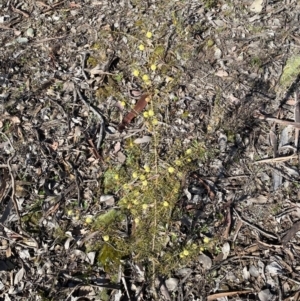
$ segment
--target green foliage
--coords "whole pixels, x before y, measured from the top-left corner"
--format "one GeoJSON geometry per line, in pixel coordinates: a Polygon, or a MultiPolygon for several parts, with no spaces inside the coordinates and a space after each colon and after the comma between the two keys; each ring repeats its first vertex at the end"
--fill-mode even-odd
{"type": "Polygon", "coordinates": [[[169,228],[175,218],[180,218],[180,212],[174,214],[180,194],[182,181],[195,160],[205,160],[209,155],[204,144],[196,140],[191,143],[188,148],[184,151],[180,140],[176,140],[169,156],[169,162],[162,162],[158,164],[155,156],[158,140],[149,153],[142,152],[141,147],[128,140],[125,145],[127,154],[131,154],[131,158],[127,161],[123,167],[111,167],[104,173],[104,190],[107,186],[111,192],[114,186],[114,192],[120,196],[119,204],[119,210],[113,209],[95,218],[91,226],[95,230],[101,231],[102,235],[108,235],[110,240],[93,247],[99,250],[98,263],[107,271],[116,273],[122,257],[133,256],[135,260],[146,263],[154,262],[158,272],[167,275],[174,269],[188,262],[199,253],[200,247],[194,244],[193,246],[180,243],[176,233],[169,233],[169,228]],[[120,237],[120,231],[127,215],[132,222],[132,229],[129,237],[120,237]],[[165,247],[170,236],[172,240],[172,246],[165,247]]]}
{"type": "Polygon", "coordinates": [[[205,8],[210,9],[211,9],[217,6],[218,2],[217,0],[205,0],[204,3],[205,8]]]}
{"type": "Polygon", "coordinates": [[[258,56],[255,56],[251,58],[250,65],[253,67],[260,67],[262,65],[262,61],[261,60],[258,56]]]}
{"type": "Polygon", "coordinates": [[[92,227],[98,229],[102,230],[106,229],[114,223],[116,223],[121,220],[122,220],[122,216],[121,212],[114,209],[112,209],[106,212],[107,213],[102,214],[95,218],[94,222],[92,227]]]}
{"type": "Polygon", "coordinates": [[[98,256],[98,261],[107,273],[108,272],[113,272],[117,271],[117,267],[119,266],[122,255],[122,253],[121,252],[117,250],[109,244],[105,242],[101,249],[98,256]]]}
{"type": "MultiPolygon", "coordinates": [[[[150,274],[156,271],[165,275],[169,274],[171,270],[191,262],[200,251],[199,245],[181,241],[180,236],[173,228],[174,222],[181,218],[182,213],[177,208],[177,204],[186,174],[195,168],[195,163],[204,161],[215,154],[214,150],[208,150],[205,144],[197,140],[185,145],[181,139],[176,139],[169,149],[163,151],[167,152],[164,160],[158,155],[165,146],[164,135],[165,127],[160,125],[164,122],[165,110],[170,104],[169,94],[180,82],[182,75],[181,67],[182,60],[190,58],[191,51],[188,45],[176,45],[172,48],[159,37],[165,36],[166,28],[162,27],[151,30],[148,18],[142,15],[135,20],[135,25],[130,34],[116,31],[104,31],[99,33],[99,40],[108,35],[121,36],[126,37],[126,46],[131,52],[123,66],[120,60],[120,74],[113,76],[108,76],[106,81],[96,92],[97,98],[103,100],[110,96],[122,103],[126,110],[132,109],[120,91],[119,85],[123,79],[133,81],[145,91],[151,95],[151,100],[142,113],[137,116],[138,122],[143,121],[144,125],[152,139],[148,144],[134,144],[134,138],[129,138],[124,141],[123,147],[126,160],[123,164],[116,164],[111,161],[107,161],[107,168],[102,177],[102,194],[113,194],[118,198],[117,208],[95,217],[90,226],[95,231],[99,231],[103,241],[87,246],[88,250],[94,249],[98,251],[98,262],[107,272],[116,273],[123,258],[130,257],[145,264],[149,269],[150,274]],[[129,233],[128,237],[120,233],[129,233]],[[170,238],[172,243],[168,244],[170,238]]],[[[174,12],[172,16],[172,22],[175,28],[175,34],[183,38],[187,33],[181,15],[174,12]]],[[[206,1],[206,7],[211,8],[217,5],[217,1],[206,1]]],[[[93,46],[93,50],[102,50],[101,42],[96,42],[93,46]]],[[[213,47],[214,40],[208,40],[207,47],[213,47]]],[[[182,118],[189,118],[189,111],[184,111],[182,118]]],[[[110,118],[116,121],[120,117],[112,114],[110,118]]],[[[217,105],[220,110],[215,112],[216,119],[222,109],[217,105]]]]}
{"type": "Polygon", "coordinates": [[[289,88],[299,75],[300,71],[300,55],[295,55],[287,60],[286,64],[283,70],[283,72],[280,79],[280,86],[284,89],[285,89],[289,88]]]}
{"type": "Polygon", "coordinates": [[[87,65],[89,68],[93,68],[98,64],[98,60],[94,57],[93,58],[92,56],[88,58],[87,61],[87,65]]]}

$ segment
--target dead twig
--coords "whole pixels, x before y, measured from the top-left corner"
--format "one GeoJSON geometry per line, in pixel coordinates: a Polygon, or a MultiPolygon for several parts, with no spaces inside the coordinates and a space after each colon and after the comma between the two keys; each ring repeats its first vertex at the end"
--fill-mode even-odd
{"type": "Polygon", "coordinates": [[[49,6],[47,5],[49,8],[46,9],[41,12],[41,14],[44,14],[54,9],[58,6],[59,6],[65,2],[64,0],[62,1],[61,1],[52,5],[53,6],[49,6]]]}
{"type": "Polygon", "coordinates": [[[24,11],[14,7],[15,6],[11,5],[12,10],[17,13],[22,15],[27,18],[31,17],[30,16],[27,12],[24,12],[24,11]]]}
{"type": "Polygon", "coordinates": [[[215,300],[219,298],[225,297],[238,295],[241,294],[245,294],[252,293],[252,290],[245,290],[241,291],[234,291],[217,293],[207,296],[207,301],[210,301],[215,300]]]}
{"type": "Polygon", "coordinates": [[[123,273],[121,279],[124,286],[127,297],[129,301],[131,301],[130,295],[127,287],[126,281],[123,275],[123,273]]]}
{"type": "MultiPolygon", "coordinates": [[[[295,101],[294,114],[294,118],[295,122],[300,123],[300,101],[298,100],[298,96],[297,92],[294,93],[295,101]]],[[[299,129],[296,128],[295,131],[295,146],[297,150],[298,148],[299,133],[299,129]]]]}
{"type": "Polygon", "coordinates": [[[271,238],[277,240],[278,240],[278,237],[263,230],[247,221],[239,215],[237,211],[236,211],[234,207],[233,210],[235,214],[236,214],[238,218],[244,222],[246,224],[252,228],[256,230],[263,235],[269,238],[271,238]]]}
{"type": "Polygon", "coordinates": [[[256,117],[259,119],[274,122],[283,125],[287,126],[290,125],[296,128],[300,129],[300,122],[296,122],[288,120],[282,120],[260,112],[256,112],[256,117]]]}
{"type": "Polygon", "coordinates": [[[88,143],[89,143],[92,149],[92,153],[93,153],[96,159],[99,159],[103,161],[103,160],[94,144],[92,140],[93,139],[88,139],[88,143]]]}
{"type": "Polygon", "coordinates": [[[94,114],[99,118],[100,122],[100,128],[99,135],[97,143],[97,149],[99,149],[102,141],[103,140],[104,130],[104,119],[102,115],[92,106],[84,99],[81,93],[77,87],[75,88],[77,93],[77,94],[82,102],[89,108],[87,109],[91,109],[94,114]]]}
{"type": "Polygon", "coordinates": [[[86,53],[85,51],[82,55],[82,62],[81,66],[82,74],[85,80],[88,81],[88,78],[84,70],[86,58],[86,53]]]}
{"type": "Polygon", "coordinates": [[[3,24],[0,24],[0,29],[10,30],[14,30],[15,29],[11,28],[10,27],[3,24]]]}
{"type": "Polygon", "coordinates": [[[46,38],[42,40],[32,43],[31,45],[35,45],[42,44],[46,42],[52,41],[53,40],[62,39],[66,37],[67,36],[57,36],[59,37],[47,38],[46,38]]]}
{"type": "Polygon", "coordinates": [[[253,162],[253,164],[266,163],[282,162],[287,161],[291,159],[298,158],[298,155],[297,154],[293,154],[293,155],[281,157],[272,158],[264,159],[253,162]]]}
{"type": "Polygon", "coordinates": [[[240,230],[243,224],[243,221],[240,219],[239,218],[236,228],[235,233],[234,233],[232,241],[235,242],[235,241],[240,230]]]}

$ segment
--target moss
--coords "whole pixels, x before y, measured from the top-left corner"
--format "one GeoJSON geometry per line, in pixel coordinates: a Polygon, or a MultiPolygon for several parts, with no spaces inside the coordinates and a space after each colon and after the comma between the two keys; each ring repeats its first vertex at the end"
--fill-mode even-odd
{"type": "Polygon", "coordinates": [[[95,57],[91,56],[87,59],[87,67],[89,68],[93,68],[97,66],[98,62],[98,61],[95,57]]]}
{"type": "Polygon", "coordinates": [[[284,89],[286,89],[290,87],[299,75],[300,73],[300,55],[296,55],[288,59],[283,70],[280,80],[280,86],[284,89]]]}

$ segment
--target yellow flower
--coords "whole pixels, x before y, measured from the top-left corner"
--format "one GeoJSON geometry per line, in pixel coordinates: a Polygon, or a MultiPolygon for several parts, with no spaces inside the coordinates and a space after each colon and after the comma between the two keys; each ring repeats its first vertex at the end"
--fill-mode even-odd
{"type": "Polygon", "coordinates": [[[187,149],[186,152],[187,155],[189,155],[193,152],[192,151],[191,149],[187,149]]]}
{"type": "Polygon", "coordinates": [[[69,216],[73,215],[73,210],[71,209],[67,211],[67,215],[69,216]]]}
{"type": "Polygon", "coordinates": [[[143,186],[147,186],[148,184],[147,180],[143,181],[142,184],[143,186]]]}
{"type": "Polygon", "coordinates": [[[152,121],[152,125],[157,125],[158,124],[158,120],[157,119],[153,119],[152,121]]]}
{"type": "Polygon", "coordinates": [[[182,252],[179,254],[180,258],[186,257],[185,256],[183,252],[182,252]]]}
{"type": "Polygon", "coordinates": [[[169,167],[168,170],[169,173],[174,173],[175,169],[173,167],[169,167]]]}
{"type": "Polygon", "coordinates": [[[144,181],[146,179],[145,175],[141,175],[140,178],[141,181],[144,181]]]}
{"type": "Polygon", "coordinates": [[[136,77],[140,76],[139,75],[139,70],[135,69],[133,72],[133,75],[136,77]]]}
{"type": "Polygon", "coordinates": [[[140,220],[139,218],[135,218],[134,220],[136,225],[139,224],[140,220]]]}
{"type": "Polygon", "coordinates": [[[204,244],[205,243],[209,243],[210,242],[210,238],[206,237],[203,239],[204,244]]]}
{"type": "Polygon", "coordinates": [[[148,80],[149,82],[149,76],[146,74],[142,76],[143,81],[147,82],[148,80]]]}
{"type": "Polygon", "coordinates": [[[105,242],[109,241],[109,236],[107,235],[106,235],[102,236],[102,237],[105,242]]]}
{"type": "Polygon", "coordinates": [[[136,205],[138,204],[138,200],[136,199],[135,199],[131,202],[136,205]]]}
{"type": "Polygon", "coordinates": [[[115,174],[114,177],[115,180],[119,180],[119,175],[117,174],[115,174]]]}
{"type": "Polygon", "coordinates": [[[166,78],[166,82],[168,83],[174,80],[173,79],[173,78],[168,76],[166,78]]]}
{"type": "Polygon", "coordinates": [[[151,64],[150,68],[153,72],[154,71],[157,69],[157,66],[154,64],[151,64]]]}
{"type": "Polygon", "coordinates": [[[150,167],[148,165],[144,165],[144,168],[147,173],[151,172],[150,171],[150,167]]]}
{"type": "Polygon", "coordinates": [[[138,176],[137,172],[133,172],[132,175],[132,176],[134,179],[138,178],[138,176]]]}
{"type": "Polygon", "coordinates": [[[146,82],[145,80],[145,84],[149,86],[149,84],[150,86],[152,82],[150,81],[152,80],[147,80],[146,82]]]}
{"type": "Polygon", "coordinates": [[[187,256],[189,255],[189,251],[185,249],[184,249],[183,253],[186,257],[187,256]]]}
{"type": "Polygon", "coordinates": [[[142,44],[139,45],[139,50],[142,51],[145,49],[144,45],[142,44]]]}
{"type": "Polygon", "coordinates": [[[140,192],[136,190],[135,190],[133,194],[135,197],[139,196],[140,194],[140,192]]]}
{"type": "Polygon", "coordinates": [[[148,111],[145,111],[143,114],[144,117],[147,118],[149,117],[149,115],[148,111]]]}
{"type": "MultiPolygon", "coordinates": [[[[183,173],[182,172],[178,172],[177,175],[177,177],[181,178],[183,175],[183,173]]],[[[176,189],[172,190],[175,192],[176,189]]],[[[178,188],[177,190],[176,194],[178,192],[178,188]]]]}
{"type": "Polygon", "coordinates": [[[170,204],[166,201],[164,201],[163,204],[164,207],[168,207],[169,205],[170,204]]]}
{"type": "Polygon", "coordinates": [[[147,204],[143,204],[142,206],[143,210],[145,210],[149,207],[148,206],[147,204]]]}
{"type": "Polygon", "coordinates": [[[197,244],[192,244],[192,247],[194,250],[197,249],[197,244]]]}
{"type": "Polygon", "coordinates": [[[126,106],[126,102],[122,101],[121,103],[122,107],[125,107],[126,106]]]}
{"type": "Polygon", "coordinates": [[[152,33],[148,31],[146,34],[146,37],[150,39],[152,37],[152,33]]]}
{"type": "Polygon", "coordinates": [[[148,112],[149,117],[155,116],[154,115],[154,111],[150,109],[148,112]]]}
{"type": "Polygon", "coordinates": [[[183,163],[178,159],[176,159],[175,162],[176,165],[179,166],[183,163]]]}
{"type": "Polygon", "coordinates": [[[188,157],[187,162],[191,162],[191,159],[189,158],[188,157]]]}
{"type": "Polygon", "coordinates": [[[205,248],[201,246],[200,249],[201,253],[202,252],[206,249],[205,248]]]}
{"type": "Polygon", "coordinates": [[[92,223],[92,219],[89,215],[87,218],[86,216],[85,222],[88,224],[92,223]]]}

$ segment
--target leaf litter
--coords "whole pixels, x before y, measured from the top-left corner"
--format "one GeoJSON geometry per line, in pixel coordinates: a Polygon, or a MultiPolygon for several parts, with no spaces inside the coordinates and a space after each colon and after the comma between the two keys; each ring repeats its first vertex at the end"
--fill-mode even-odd
{"type": "Polygon", "coordinates": [[[1,44],[0,82],[1,136],[0,176],[1,224],[0,296],[6,300],[78,300],[84,298],[88,300],[204,300],[245,298],[262,300],[296,298],[300,283],[297,260],[299,253],[298,131],[299,125],[299,29],[296,16],[300,4],[296,1],[285,3],[255,1],[249,3],[218,1],[154,1],[146,5],[139,1],[68,3],[18,3],[14,1],[1,4],[0,24],[1,44]]]}

